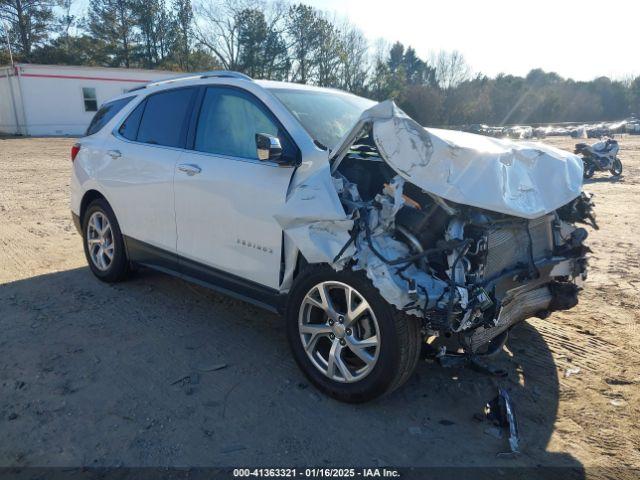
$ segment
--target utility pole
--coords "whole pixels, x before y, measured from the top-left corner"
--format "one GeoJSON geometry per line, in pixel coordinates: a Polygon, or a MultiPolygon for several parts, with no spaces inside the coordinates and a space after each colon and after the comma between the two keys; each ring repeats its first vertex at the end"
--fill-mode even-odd
{"type": "MultiPolygon", "coordinates": [[[[9,74],[9,68],[5,72],[12,102],[13,111],[16,125],[16,133],[19,134],[21,133],[21,129],[18,114],[17,108],[16,101],[13,88],[12,80],[9,74]]],[[[11,68],[12,71],[17,72],[13,59],[12,51],[10,42],[9,31],[7,27],[6,22],[2,19],[2,24],[5,35],[10,58],[11,68]]],[[[25,127],[25,133],[26,131],[26,125],[25,127]]]]}
{"type": "Polygon", "coordinates": [[[10,42],[9,31],[7,27],[6,22],[3,20],[2,22],[4,31],[10,59],[11,66],[14,67],[14,63],[12,53],[11,43],[10,42]]]}

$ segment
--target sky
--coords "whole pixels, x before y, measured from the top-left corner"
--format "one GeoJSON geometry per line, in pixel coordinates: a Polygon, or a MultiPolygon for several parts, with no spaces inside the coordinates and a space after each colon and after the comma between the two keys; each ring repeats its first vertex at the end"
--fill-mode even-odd
{"type": "Polygon", "coordinates": [[[450,0],[434,1],[402,0],[303,0],[303,2],[346,19],[360,28],[373,44],[380,37],[391,43],[398,41],[413,46],[422,58],[429,58],[430,52],[441,50],[460,50],[474,72],[494,76],[500,73],[524,75],[533,68],[556,72],[566,78],[577,80],[590,80],[602,75],[617,79],[640,75],[640,0],[476,0],[450,0]]]}
{"type": "MultiPolygon", "coordinates": [[[[621,79],[640,76],[640,0],[363,0],[286,0],[292,3],[300,2],[312,5],[335,16],[339,21],[345,19],[360,28],[374,47],[379,38],[391,44],[397,41],[413,46],[422,59],[428,59],[432,52],[440,50],[459,50],[474,72],[493,76],[503,73],[525,76],[532,68],[541,68],[575,80],[590,80],[600,76],[621,79]]],[[[83,15],[89,0],[75,0],[75,14],[83,15]]],[[[193,4],[209,0],[192,0],[193,4]]]]}

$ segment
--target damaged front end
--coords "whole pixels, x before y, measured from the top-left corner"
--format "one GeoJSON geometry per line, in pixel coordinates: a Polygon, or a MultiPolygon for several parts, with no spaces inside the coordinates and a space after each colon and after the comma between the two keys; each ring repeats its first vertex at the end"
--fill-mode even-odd
{"type": "Polygon", "coordinates": [[[305,256],[328,263],[335,269],[363,270],[384,299],[402,312],[422,318],[425,336],[455,335],[467,354],[483,353],[492,342],[521,320],[575,307],[581,282],[586,278],[587,231],[575,223],[595,224],[590,198],[581,193],[581,163],[570,155],[551,148],[487,139],[491,144],[478,145],[478,139],[421,128],[388,101],[366,112],[332,156],[331,172],[321,171],[296,188],[290,200],[293,205],[313,199],[300,193],[321,190],[328,176],[344,212],[315,219],[284,213],[279,217],[287,237],[305,256]]]}

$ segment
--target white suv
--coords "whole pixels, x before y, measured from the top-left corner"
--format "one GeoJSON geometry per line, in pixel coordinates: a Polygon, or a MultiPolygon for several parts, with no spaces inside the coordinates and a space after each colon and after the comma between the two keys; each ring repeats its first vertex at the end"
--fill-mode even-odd
{"type": "Polygon", "coordinates": [[[73,169],[71,207],[91,271],[100,279],[109,282],[124,280],[133,265],[144,265],[227,293],[285,316],[287,334],[296,362],[315,385],[341,401],[366,401],[401,386],[411,374],[426,343],[431,349],[445,338],[454,347],[436,347],[439,356],[461,355],[468,359],[500,350],[510,329],[521,320],[576,305],[579,282],[585,277],[586,230],[573,224],[593,221],[590,201],[581,191],[582,163],[577,156],[538,143],[516,143],[457,132],[421,128],[389,102],[377,103],[340,91],[278,82],[256,81],[235,72],[210,72],[150,84],[105,103],[72,151],[73,169]]]}

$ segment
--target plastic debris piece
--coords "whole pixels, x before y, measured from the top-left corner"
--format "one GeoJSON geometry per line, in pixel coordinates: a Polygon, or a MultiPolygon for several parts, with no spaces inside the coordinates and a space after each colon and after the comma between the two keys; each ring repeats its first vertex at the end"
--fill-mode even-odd
{"type": "Polygon", "coordinates": [[[567,369],[566,369],[564,373],[564,377],[567,378],[573,375],[579,374],[581,370],[580,367],[572,367],[567,369]]]}
{"type": "Polygon", "coordinates": [[[497,396],[486,405],[485,410],[486,417],[494,423],[496,427],[499,427],[508,432],[508,438],[510,453],[519,453],[519,441],[520,443],[517,421],[514,408],[508,393],[504,388],[499,387],[497,396]]]}

